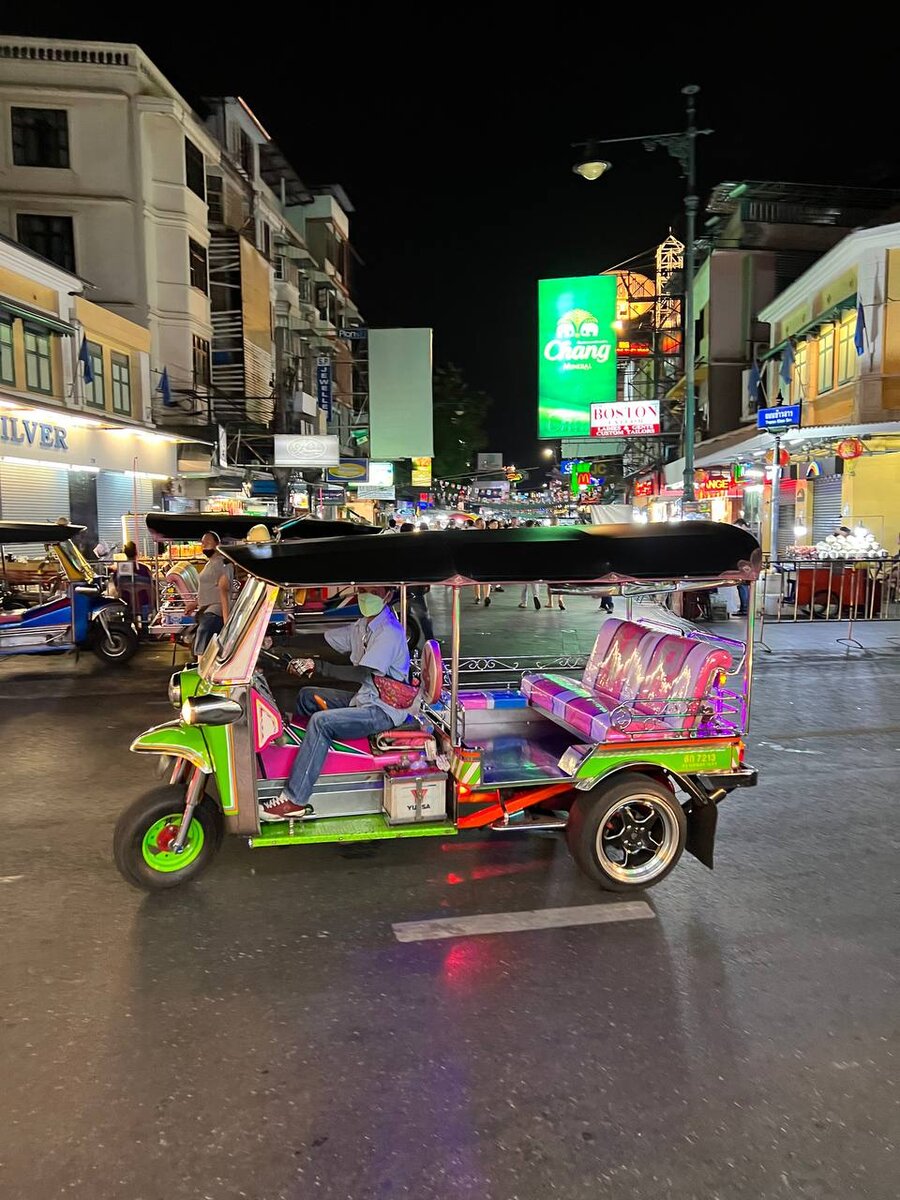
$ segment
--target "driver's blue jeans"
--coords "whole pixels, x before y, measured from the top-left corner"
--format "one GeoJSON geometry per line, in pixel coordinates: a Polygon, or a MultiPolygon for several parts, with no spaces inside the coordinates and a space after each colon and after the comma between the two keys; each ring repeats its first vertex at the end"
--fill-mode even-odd
{"type": "Polygon", "coordinates": [[[320,773],[332,741],[364,737],[390,729],[395,724],[386,711],[376,705],[349,707],[353,694],[345,690],[304,687],[298,693],[296,711],[309,717],[303,742],[296,756],[284,793],[295,805],[302,806],[308,802],[320,773]],[[322,710],[318,702],[321,698],[328,707],[322,710]]]}

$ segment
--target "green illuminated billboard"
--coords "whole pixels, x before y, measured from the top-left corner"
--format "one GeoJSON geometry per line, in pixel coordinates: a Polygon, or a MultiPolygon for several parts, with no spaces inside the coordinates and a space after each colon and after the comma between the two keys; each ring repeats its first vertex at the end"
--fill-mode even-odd
{"type": "Polygon", "coordinates": [[[610,274],[539,281],[538,306],[539,369],[538,384],[538,436],[542,438],[590,437],[590,404],[613,402],[616,398],[616,334],[613,327],[616,317],[617,276],[610,274]]]}

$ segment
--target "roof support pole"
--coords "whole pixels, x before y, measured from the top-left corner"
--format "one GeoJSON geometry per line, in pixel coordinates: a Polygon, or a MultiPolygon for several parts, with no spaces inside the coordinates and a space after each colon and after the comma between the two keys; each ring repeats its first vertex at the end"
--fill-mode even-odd
{"type": "Polygon", "coordinates": [[[450,709],[450,739],[452,747],[456,747],[458,743],[458,706],[459,684],[460,642],[460,586],[454,585],[451,590],[451,686],[450,709]]]}

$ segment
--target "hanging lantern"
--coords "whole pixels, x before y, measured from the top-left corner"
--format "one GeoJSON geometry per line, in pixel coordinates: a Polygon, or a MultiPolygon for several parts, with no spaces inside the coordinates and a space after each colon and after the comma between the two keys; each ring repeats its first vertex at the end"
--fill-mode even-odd
{"type": "Polygon", "coordinates": [[[855,459],[861,457],[864,452],[864,446],[861,440],[856,437],[848,437],[840,441],[837,446],[837,455],[844,461],[855,459]]]}

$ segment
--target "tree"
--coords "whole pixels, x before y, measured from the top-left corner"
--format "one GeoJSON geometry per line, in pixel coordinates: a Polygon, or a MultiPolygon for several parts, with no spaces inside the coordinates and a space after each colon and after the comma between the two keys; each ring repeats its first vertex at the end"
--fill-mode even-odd
{"type": "Polygon", "coordinates": [[[434,452],[433,473],[437,478],[462,475],[474,471],[477,451],[486,449],[488,439],[485,424],[487,412],[492,402],[486,394],[470,387],[457,367],[449,365],[435,369],[433,384],[434,452]]]}

